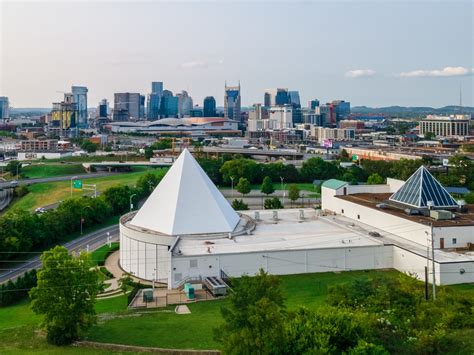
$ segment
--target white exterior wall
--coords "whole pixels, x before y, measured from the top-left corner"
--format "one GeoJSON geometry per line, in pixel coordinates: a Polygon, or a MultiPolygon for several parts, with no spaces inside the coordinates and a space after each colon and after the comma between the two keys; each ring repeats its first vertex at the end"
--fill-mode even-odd
{"type": "Polygon", "coordinates": [[[170,262],[171,262],[169,249],[176,238],[149,234],[128,227],[120,223],[120,265],[123,270],[139,278],[152,281],[154,277],[157,281],[167,283],[170,271],[170,262]]]}
{"type": "MultiPolygon", "coordinates": [[[[428,261],[426,257],[398,247],[393,245],[393,268],[413,276],[422,281],[425,279],[425,266],[428,266],[428,277],[429,283],[432,283],[432,262],[430,258],[428,261]]],[[[445,285],[465,283],[474,283],[474,262],[470,262],[453,262],[441,263],[435,262],[435,277],[437,285],[445,285]]]]}
{"type": "Polygon", "coordinates": [[[256,274],[260,268],[271,274],[283,275],[335,271],[375,269],[392,268],[392,246],[379,246],[338,248],[330,249],[318,249],[283,251],[265,252],[251,252],[247,253],[191,256],[173,256],[173,273],[171,283],[173,288],[182,280],[190,277],[194,278],[198,277],[219,276],[222,269],[230,277],[238,277],[245,274],[252,275],[256,274]],[[197,265],[195,268],[190,265],[197,265]]]}
{"type": "Polygon", "coordinates": [[[444,248],[453,248],[466,247],[468,243],[474,243],[474,226],[451,226],[449,227],[434,227],[433,232],[435,239],[439,241],[440,238],[444,238],[444,248]],[[456,240],[456,244],[453,243],[453,238],[457,239],[456,240]]]}

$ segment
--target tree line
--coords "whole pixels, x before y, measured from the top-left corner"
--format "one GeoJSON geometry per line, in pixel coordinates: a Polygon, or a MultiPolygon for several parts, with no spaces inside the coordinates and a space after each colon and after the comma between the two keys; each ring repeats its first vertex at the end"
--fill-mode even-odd
{"type": "Polygon", "coordinates": [[[313,311],[303,307],[290,310],[286,307],[281,289],[281,279],[277,276],[269,275],[262,271],[254,277],[243,276],[239,279],[232,280],[233,292],[229,298],[229,303],[220,309],[225,323],[214,331],[216,339],[221,345],[224,354],[412,354],[441,354],[449,350],[454,353],[463,353],[463,345],[456,341],[453,332],[472,329],[474,325],[473,300],[459,292],[444,287],[439,289],[436,301],[425,300],[422,283],[405,275],[397,277],[378,276],[330,287],[325,305],[313,311]]]}
{"type": "MultiPolygon", "coordinates": [[[[272,163],[261,163],[237,155],[233,157],[225,154],[218,159],[198,158],[199,163],[214,183],[219,186],[223,185],[230,186],[233,180],[235,184],[242,178],[246,179],[252,184],[261,184],[264,178],[268,177],[274,182],[280,182],[282,178],[285,183],[311,183],[315,180],[339,179],[354,184],[363,182],[382,183],[388,178],[406,180],[422,165],[431,165],[430,159],[411,160],[403,159],[396,161],[387,161],[361,160],[359,165],[355,164],[346,168],[340,166],[340,162],[350,160],[343,151],[338,160],[326,161],[318,157],[311,158],[303,162],[302,166],[299,170],[293,165],[280,162],[272,163]]],[[[469,158],[461,155],[455,155],[449,159],[450,166],[448,170],[443,169],[433,172],[435,176],[442,184],[452,186],[464,186],[474,191],[474,165],[469,158]]]]}
{"type": "Polygon", "coordinates": [[[89,197],[70,198],[59,204],[57,208],[39,214],[19,209],[14,209],[0,216],[0,249],[3,253],[2,259],[14,259],[17,252],[25,252],[46,249],[63,241],[81,229],[81,222],[83,228],[101,224],[111,217],[120,215],[130,210],[130,199],[135,206],[139,200],[149,195],[161,180],[166,170],[161,170],[156,173],[147,173],[139,178],[135,187],[123,186],[116,186],[108,188],[99,196],[95,198],[89,197]]]}

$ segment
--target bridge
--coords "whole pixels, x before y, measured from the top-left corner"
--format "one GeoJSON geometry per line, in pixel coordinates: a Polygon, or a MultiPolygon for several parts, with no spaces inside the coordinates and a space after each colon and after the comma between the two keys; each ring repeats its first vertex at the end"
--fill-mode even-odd
{"type": "Polygon", "coordinates": [[[134,166],[159,167],[168,167],[172,165],[173,161],[160,161],[156,162],[144,161],[119,161],[121,162],[113,161],[105,161],[101,162],[93,162],[83,163],[82,165],[87,172],[91,172],[92,166],[98,170],[108,170],[109,172],[116,171],[128,171],[134,166]]]}

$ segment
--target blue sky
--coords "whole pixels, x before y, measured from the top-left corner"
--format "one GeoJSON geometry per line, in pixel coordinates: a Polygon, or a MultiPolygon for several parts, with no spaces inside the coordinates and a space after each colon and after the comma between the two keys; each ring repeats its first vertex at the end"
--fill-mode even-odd
{"type": "Polygon", "coordinates": [[[206,95],[215,95],[218,105],[222,105],[224,81],[234,84],[241,80],[243,105],[262,102],[265,88],[282,87],[300,91],[302,103],[312,98],[328,101],[334,99],[348,99],[353,105],[386,106],[390,105],[431,106],[438,107],[459,102],[459,86],[463,91],[463,104],[473,106],[473,54],[473,1],[292,1],[282,2],[194,1],[181,2],[142,1],[115,2],[111,1],[79,2],[54,1],[0,2],[0,96],[9,96],[14,107],[48,107],[63,96],[59,91],[68,91],[71,85],[86,85],[89,89],[89,106],[94,106],[102,98],[113,99],[113,92],[150,92],[151,81],[164,81],[165,88],[175,91],[186,89],[198,104],[206,95]]]}

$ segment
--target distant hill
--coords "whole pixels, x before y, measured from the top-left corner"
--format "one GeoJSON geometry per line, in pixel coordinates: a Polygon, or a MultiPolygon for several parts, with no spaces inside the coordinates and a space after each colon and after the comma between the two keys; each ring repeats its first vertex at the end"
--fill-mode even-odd
{"type": "Polygon", "coordinates": [[[474,115],[474,107],[464,107],[460,108],[460,106],[451,105],[439,108],[425,107],[415,107],[393,106],[376,108],[361,106],[351,107],[351,113],[373,114],[380,113],[378,114],[399,115],[406,116],[410,115],[419,116],[423,116],[429,114],[447,115],[452,114],[457,114],[461,113],[474,115]]]}
{"type": "Polygon", "coordinates": [[[33,113],[31,112],[38,113],[47,113],[51,112],[51,108],[11,108],[10,111],[11,114],[18,114],[33,113]]]}

